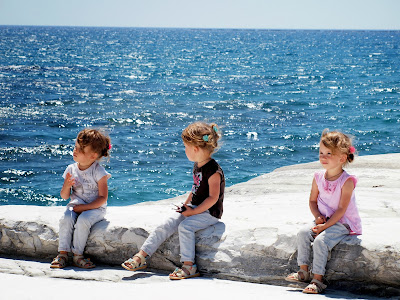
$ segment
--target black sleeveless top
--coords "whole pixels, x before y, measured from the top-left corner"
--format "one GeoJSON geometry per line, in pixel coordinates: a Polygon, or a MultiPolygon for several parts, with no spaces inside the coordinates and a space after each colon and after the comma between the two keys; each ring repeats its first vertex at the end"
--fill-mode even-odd
{"type": "Polygon", "coordinates": [[[194,165],[193,172],[193,176],[194,182],[192,188],[192,199],[191,203],[197,206],[201,204],[205,199],[209,197],[209,187],[208,180],[213,174],[218,173],[221,175],[220,190],[219,197],[217,201],[209,210],[210,214],[215,217],[219,219],[221,218],[223,211],[223,204],[225,185],[225,181],[224,174],[221,168],[217,162],[213,159],[212,159],[200,168],[198,168],[196,162],[194,165]]]}

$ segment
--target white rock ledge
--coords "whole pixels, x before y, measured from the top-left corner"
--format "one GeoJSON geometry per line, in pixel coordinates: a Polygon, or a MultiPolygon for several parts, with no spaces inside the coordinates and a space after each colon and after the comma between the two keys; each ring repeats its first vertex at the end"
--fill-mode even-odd
{"type": "MultiPolygon", "coordinates": [[[[198,233],[196,243],[196,259],[201,271],[206,275],[221,278],[264,283],[282,284],[283,277],[288,273],[297,269],[296,258],[296,235],[300,227],[313,219],[308,207],[308,200],[313,174],[321,166],[316,162],[279,168],[272,172],[226,189],[222,222],[198,233]]],[[[359,157],[349,168],[349,173],[357,175],[360,180],[356,189],[357,201],[363,223],[364,234],[359,237],[349,237],[335,247],[328,262],[326,278],[330,283],[346,282],[351,285],[364,286],[388,286],[398,290],[400,286],[400,241],[396,232],[400,227],[400,153],[359,157]]],[[[107,219],[93,226],[86,250],[95,262],[111,264],[119,264],[136,252],[148,235],[172,209],[172,204],[184,201],[185,195],[176,198],[154,202],[149,202],[123,207],[108,207],[107,219]]],[[[57,253],[58,239],[58,222],[65,207],[13,206],[0,206],[0,253],[4,256],[13,256],[18,255],[50,260],[57,253]]],[[[155,269],[172,270],[179,262],[179,249],[178,236],[175,234],[164,243],[150,261],[150,266],[155,269]]]]}

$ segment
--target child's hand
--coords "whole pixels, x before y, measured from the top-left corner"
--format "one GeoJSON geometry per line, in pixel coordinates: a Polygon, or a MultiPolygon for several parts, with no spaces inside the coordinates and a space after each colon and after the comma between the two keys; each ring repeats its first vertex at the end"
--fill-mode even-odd
{"type": "Polygon", "coordinates": [[[175,208],[174,208],[176,212],[181,213],[185,211],[186,209],[187,208],[183,205],[185,204],[183,204],[180,206],[174,204],[175,208]]]}
{"type": "Polygon", "coordinates": [[[75,180],[72,176],[72,174],[68,173],[66,175],[65,181],[65,185],[70,188],[75,184],[75,180]]]}
{"type": "Polygon", "coordinates": [[[185,204],[182,206],[186,208],[187,209],[180,214],[185,215],[183,216],[188,217],[194,214],[193,211],[195,210],[189,206],[185,204]]]}
{"type": "Polygon", "coordinates": [[[326,223],[327,220],[326,219],[324,216],[321,215],[319,216],[315,219],[315,222],[318,226],[318,224],[322,224],[326,223]]]}
{"type": "Polygon", "coordinates": [[[316,235],[315,237],[319,235],[321,232],[325,230],[324,224],[319,224],[317,225],[313,227],[312,226],[312,230],[316,235]]]}
{"type": "Polygon", "coordinates": [[[81,213],[81,212],[85,211],[85,205],[83,204],[79,205],[75,205],[73,208],[73,211],[77,213],[81,213]]]}

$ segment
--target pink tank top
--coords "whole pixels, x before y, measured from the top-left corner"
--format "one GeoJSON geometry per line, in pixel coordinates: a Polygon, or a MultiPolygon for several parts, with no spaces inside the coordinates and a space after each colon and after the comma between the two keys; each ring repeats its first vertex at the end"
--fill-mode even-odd
{"type": "MultiPolygon", "coordinates": [[[[354,181],[354,185],[356,188],[357,181],[356,177],[348,174],[345,170],[340,177],[334,181],[329,181],[325,179],[325,170],[318,172],[314,175],[319,192],[317,202],[318,208],[321,214],[327,217],[331,217],[335,212],[338,208],[341,197],[341,191],[344,184],[349,178],[354,181]]],[[[349,205],[343,217],[338,221],[343,224],[347,224],[350,228],[350,234],[362,234],[362,230],[361,219],[356,205],[355,194],[354,189],[353,191],[349,205]]]]}

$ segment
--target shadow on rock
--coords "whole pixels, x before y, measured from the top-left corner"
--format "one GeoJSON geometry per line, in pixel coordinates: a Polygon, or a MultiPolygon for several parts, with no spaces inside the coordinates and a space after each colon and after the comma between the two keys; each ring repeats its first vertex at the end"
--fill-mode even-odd
{"type": "Polygon", "coordinates": [[[134,274],[128,277],[124,277],[120,280],[125,281],[130,281],[134,280],[139,279],[149,278],[156,275],[157,274],[146,272],[135,272],[134,274]]]}

